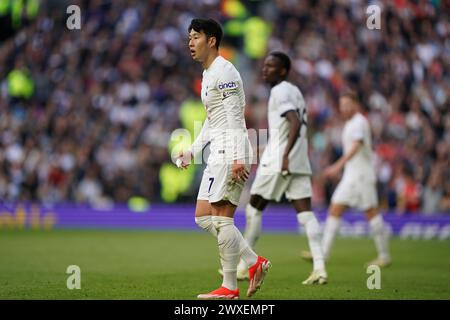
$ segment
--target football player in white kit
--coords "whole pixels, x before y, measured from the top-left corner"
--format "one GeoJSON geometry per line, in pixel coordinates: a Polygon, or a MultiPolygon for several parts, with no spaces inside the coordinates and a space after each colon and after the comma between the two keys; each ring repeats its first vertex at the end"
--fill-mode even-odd
{"type": "MultiPolygon", "coordinates": [[[[377,258],[366,265],[388,266],[391,262],[388,244],[389,235],[384,223],[382,215],[378,211],[378,201],[376,187],[376,176],[374,167],[370,127],[368,121],[360,112],[360,105],[356,94],[349,92],[341,95],[339,101],[340,112],[346,120],[342,135],[342,140],[344,151],[343,156],[325,170],[324,175],[330,177],[338,175],[340,171],[344,169],[343,177],[336,188],[332,197],[328,215],[325,226],[323,237],[322,247],[325,259],[329,257],[333,242],[340,226],[340,219],[345,210],[350,207],[364,211],[369,224],[378,254],[377,258]]],[[[306,259],[310,259],[312,254],[303,251],[302,256],[306,259]]]]}
{"type": "MultiPolygon", "coordinates": [[[[262,220],[262,212],[270,201],[280,201],[283,193],[292,204],[297,214],[297,220],[305,228],[314,263],[313,272],[302,284],[324,284],[328,281],[321,247],[320,228],[317,220],[311,208],[312,187],[311,182],[311,169],[308,156],[307,125],[307,115],[304,98],[298,87],[286,80],[291,66],[289,57],[281,52],[272,52],[265,59],[262,71],[264,81],[271,86],[268,108],[268,119],[269,139],[258,167],[255,179],[252,185],[250,202],[246,207],[246,226],[245,237],[250,246],[254,246],[261,232],[262,220]]],[[[242,258],[237,270],[239,279],[245,279],[247,264],[242,258]]]]}
{"type": "Polygon", "coordinates": [[[239,290],[237,284],[237,267],[240,258],[244,259],[249,266],[248,270],[250,281],[247,293],[248,297],[252,296],[260,287],[268,270],[271,266],[268,260],[256,254],[248,244],[234,224],[234,215],[245,182],[248,178],[252,152],[244,117],[245,99],[242,80],[239,73],[231,63],[219,55],[218,50],[222,36],[222,30],[219,24],[211,19],[193,19],[188,29],[189,35],[189,47],[192,58],[196,61],[201,63],[204,68],[202,82],[201,98],[207,113],[207,118],[204,123],[201,131],[189,150],[180,154],[181,166],[185,168],[202,152],[204,146],[210,142],[210,156],[200,185],[195,213],[195,221],[203,229],[207,231],[217,238],[221,263],[224,275],[222,286],[218,289],[208,293],[198,295],[199,299],[239,299],[239,290]]]}

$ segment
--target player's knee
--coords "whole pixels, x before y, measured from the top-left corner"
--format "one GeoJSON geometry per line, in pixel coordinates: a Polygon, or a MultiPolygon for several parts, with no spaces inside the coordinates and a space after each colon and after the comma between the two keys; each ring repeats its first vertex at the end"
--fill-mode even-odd
{"type": "Polygon", "coordinates": [[[329,215],[333,216],[337,218],[340,218],[345,210],[346,210],[346,206],[340,204],[336,204],[332,203],[329,210],[329,215]]]}
{"type": "Polygon", "coordinates": [[[263,211],[267,205],[268,201],[259,195],[257,194],[252,194],[249,202],[252,207],[260,211],[263,211]]]}
{"type": "Polygon", "coordinates": [[[367,210],[366,209],[365,214],[368,221],[369,219],[369,221],[373,219],[374,218],[379,215],[379,213],[377,209],[375,208],[371,208],[367,210]]]}
{"type": "Polygon", "coordinates": [[[311,211],[311,198],[306,198],[302,199],[297,199],[291,200],[291,202],[297,212],[300,212],[311,211]]]}
{"type": "Polygon", "coordinates": [[[212,227],[212,221],[210,216],[202,216],[200,217],[195,217],[195,223],[201,228],[207,230],[211,227],[212,227]]]}

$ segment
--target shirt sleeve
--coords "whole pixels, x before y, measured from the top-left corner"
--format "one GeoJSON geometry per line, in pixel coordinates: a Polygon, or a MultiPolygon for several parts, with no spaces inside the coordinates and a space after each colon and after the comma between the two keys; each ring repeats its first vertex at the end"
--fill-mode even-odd
{"type": "Polygon", "coordinates": [[[209,122],[207,117],[204,122],[201,130],[199,134],[191,146],[190,150],[193,156],[194,157],[195,157],[200,153],[210,140],[209,131],[209,122]]]}
{"type": "Polygon", "coordinates": [[[217,83],[217,89],[219,90],[222,101],[224,102],[226,99],[228,104],[231,98],[231,102],[234,98],[239,99],[240,94],[240,90],[243,90],[239,75],[236,73],[229,70],[223,70],[223,72],[219,75],[217,83]]]}
{"type": "Polygon", "coordinates": [[[364,130],[365,124],[363,120],[361,119],[356,119],[356,121],[354,121],[352,126],[351,129],[351,134],[350,134],[352,142],[353,141],[362,141],[364,138],[364,130]]]}
{"type": "Polygon", "coordinates": [[[278,113],[281,117],[284,117],[288,111],[295,111],[297,110],[297,106],[295,104],[295,100],[289,92],[284,86],[283,86],[276,88],[273,93],[277,107],[278,113]]]}
{"type": "Polygon", "coordinates": [[[232,160],[245,159],[245,151],[246,131],[244,118],[245,98],[242,82],[237,72],[226,70],[219,76],[217,86],[221,96],[222,102],[226,112],[227,127],[226,138],[226,145],[227,153],[232,154],[232,160]]]}

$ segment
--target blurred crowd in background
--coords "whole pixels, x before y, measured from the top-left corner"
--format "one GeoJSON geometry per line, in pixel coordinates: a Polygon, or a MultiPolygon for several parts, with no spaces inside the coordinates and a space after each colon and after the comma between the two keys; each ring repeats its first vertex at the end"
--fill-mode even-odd
{"type": "MultiPolygon", "coordinates": [[[[171,162],[171,133],[178,128],[189,128],[193,119],[202,119],[204,112],[199,98],[202,70],[200,65],[192,61],[187,46],[187,27],[193,17],[211,17],[222,23],[225,33],[221,54],[233,62],[241,73],[246,93],[246,118],[248,128],[267,128],[266,112],[269,88],[262,83],[260,70],[264,56],[272,50],[282,50],[292,58],[292,68],[289,79],[301,88],[307,104],[311,162],[313,166],[314,203],[317,208],[326,208],[337,181],[324,179],[320,173],[343,153],[340,137],[344,122],[339,115],[337,105],[339,93],[348,88],[357,91],[372,128],[381,208],[401,214],[431,214],[450,211],[450,2],[443,0],[344,1],[256,0],[116,0],[112,1],[0,0],[0,25],[13,27],[3,29],[0,47],[0,199],[10,201],[111,203],[128,201],[131,197],[138,196],[154,201],[177,202],[195,200],[202,166],[182,173],[171,162]],[[370,30],[366,24],[368,3],[381,7],[381,30],[370,30]],[[66,8],[74,3],[81,8],[81,30],[68,30],[66,8]]],[[[247,184],[247,192],[253,179],[254,173],[247,184]]]]}

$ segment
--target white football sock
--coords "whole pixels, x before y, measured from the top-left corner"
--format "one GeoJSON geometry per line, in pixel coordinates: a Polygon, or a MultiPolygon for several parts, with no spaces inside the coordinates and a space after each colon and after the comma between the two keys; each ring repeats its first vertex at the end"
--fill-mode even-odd
{"type": "Polygon", "coordinates": [[[388,240],[389,236],[386,228],[381,214],[378,214],[369,221],[371,232],[374,240],[378,255],[378,258],[385,260],[390,260],[390,257],[388,245],[388,240]]]}
{"type": "Polygon", "coordinates": [[[239,240],[239,245],[240,249],[239,250],[241,258],[247,266],[247,268],[252,266],[257,262],[258,256],[250,246],[246,240],[244,238],[239,230],[235,226],[235,231],[239,240]]]}
{"type": "Polygon", "coordinates": [[[312,211],[305,211],[297,214],[297,219],[299,223],[305,227],[306,232],[311,252],[313,259],[314,270],[324,270],[325,268],[324,259],[321,246],[320,237],[320,228],[317,219],[312,211]]]}
{"type": "MultiPolygon", "coordinates": [[[[239,254],[243,264],[245,263],[247,268],[254,265],[257,262],[258,256],[252,249],[242,235],[238,228],[233,223],[232,228],[233,226],[235,240],[238,241],[239,247],[239,254]]],[[[220,221],[220,218],[227,218],[225,217],[220,217],[214,216],[213,215],[212,220],[215,226],[216,226],[215,220],[216,221],[220,221]]],[[[227,219],[231,219],[233,218],[229,218],[227,219]]]]}
{"type": "Polygon", "coordinates": [[[246,227],[244,235],[250,247],[254,249],[256,242],[261,234],[262,226],[262,211],[258,210],[249,204],[246,207],[246,227]]]}
{"type": "Polygon", "coordinates": [[[214,226],[217,231],[217,235],[220,257],[223,273],[223,281],[222,286],[234,291],[237,287],[237,267],[239,260],[240,253],[239,252],[239,239],[236,234],[233,217],[212,216],[212,221],[214,226]]]}
{"type": "Polygon", "coordinates": [[[323,236],[322,243],[322,247],[324,259],[326,259],[329,257],[332,246],[335,238],[340,226],[341,219],[334,216],[328,215],[325,226],[323,236]]]}
{"type": "Polygon", "coordinates": [[[216,238],[217,238],[217,231],[214,227],[212,222],[211,215],[206,215],[208,216],[195,217],[195,221],[198,226],[206,231],[210,233],[216,238]]]}

